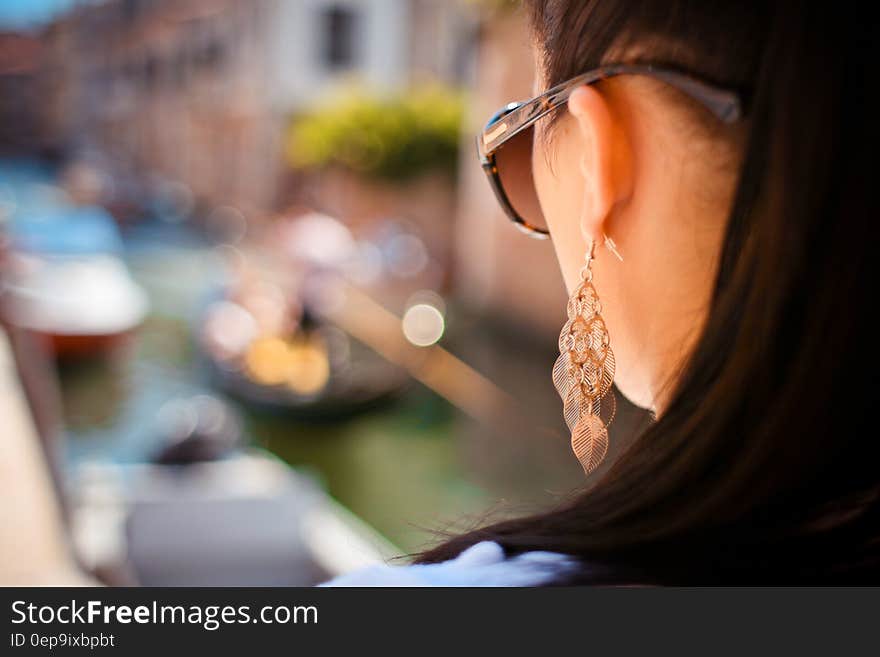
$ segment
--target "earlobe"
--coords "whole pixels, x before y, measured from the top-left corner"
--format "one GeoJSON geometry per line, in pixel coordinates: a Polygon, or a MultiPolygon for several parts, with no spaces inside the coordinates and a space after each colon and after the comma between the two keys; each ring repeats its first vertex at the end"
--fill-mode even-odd
{"type": "Polygon", "coordinates": [[[600,243],[604,241],[605,224],[614,206],[626,193],[628,172],[619,170],[624,159],[615,156],[615,149],[623,146],[609,106],[604,97],[595,88],[585,85],[573,91],[569,98],[568,107],[578,126],[578,133],[582,141],[582,153],[580,164],[584,190],[580,223],[580,228],[585,240],[600,243]]]}

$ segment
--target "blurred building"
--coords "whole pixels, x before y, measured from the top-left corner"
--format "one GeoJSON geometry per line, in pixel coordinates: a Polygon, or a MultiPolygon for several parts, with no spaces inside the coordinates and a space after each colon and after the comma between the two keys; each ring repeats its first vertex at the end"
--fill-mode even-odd
{"type": "MultiPolygon", "coordinates": [[[[465,300],[496,318],[510,331],[519,333],[536,344],[552,344],[564,321],[566,298],[563,282],[551,242],[530,239],[514,228],[504,214],[491,191],[475,155],[472,141],[468,140],[462,153],[455,249],[457,289],[465,300]]],[[[466,133],[477,134],[487,119],[507,102],[533,97],[534,65],[524,18],[521,13],[502,6],[491,13],[483,22],[476,48],[473,103],[466,133]]]]}
{"type": "MultiPolygon", "coordinates": [[[[523,17],[498,3],[469,0],[108,0],[81,4],[49,26],[44,33],[37,86],[42,146],[70,151],[101,153],[116,179],[172,181],[208,207],[231,205],[253,220],[278,208],[284,201],[284,130],[288,117],[355,79],[388,92],[429,78],[472,87],[469,122],[465,127],[456,208],[424,209],[454,222],[454,277],[459,295],[512,327],[547,339],[561,327],[566,300],[551,244],[529,240],[507,224],[473,156],[473,137],[487,117],[507,101],[532,95],[533,66],[523,17]]],[[[439,193],[413,188],[411,195],[422,200],[440,198],[439,193]]],[[[427,232],[433,248],[446,252],[445,239],[427,232]]],[[[438,227],[443,221],[421,222],[438,227]]]]}
{"type": "Polygon", "coordinates": [[[283,126],[290,114],[326,95],[334,86],[356,79],[381,90],[393,90],[427,77],[456,83],[465,74],[471,19],[466,4],[433,0],[170,0],[107,0],[101,3],[84,3],[46,29],[42,79],[48,103],[44,110],[44,140],[51,145],[76,151],[92,149],[110,160],[116,176],[128,170],[143,176],[144,172],[185,185],[197,201],[233,205],[252,217],[273,209],[278,200],[283,126]]]}
{"type": "Polygon", "coordinates": [[[39,39],[30,35],[0,32],[0,149],[5,155],[30,148],[38,139],[40,125],[36,118],[39,110],[38,74],[42,51],[42,45],[39,39]]]}

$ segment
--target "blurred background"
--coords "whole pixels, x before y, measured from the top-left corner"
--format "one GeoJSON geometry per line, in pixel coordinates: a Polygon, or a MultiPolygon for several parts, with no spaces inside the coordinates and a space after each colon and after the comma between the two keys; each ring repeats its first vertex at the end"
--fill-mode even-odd
{"type": "MultiPolygon", "coordinates": [[[[550,374],[566,300],[551,244],[524,237],[503,218],[473,154],[473,136],[496,108],[511,100],[532,96],[532,64],[525,25],[513,3],[493,0],[1,0],[0,15],[0,366],[5,368],[0,404],[2,471],[47,473],[7,478],[1,505],[32,520],[55,505],[82,567],[110,584],[309,584],[372,561],[423,549],[444,532],[546,507],[585,482],[570,447],[550,374]]],[[[616,451],[644,418],[620,398],[611,441],[616,451]]],[[[27,562],[16,541],[37,519],[20,526],[4,522],[5,547],[27,562]]]]}

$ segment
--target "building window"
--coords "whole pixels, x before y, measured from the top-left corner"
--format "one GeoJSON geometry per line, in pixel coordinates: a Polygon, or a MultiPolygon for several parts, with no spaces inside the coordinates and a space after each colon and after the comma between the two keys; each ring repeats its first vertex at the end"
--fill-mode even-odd
{"type": "Polygon", "coordinates": [[[356,11],[349,7],[336,5],[323,10],[321,32],[323,36],[323,45],[322,58],[325,68],[332,71],[342,70],[351,68],[355,62],[358,15],[356,11]]]}

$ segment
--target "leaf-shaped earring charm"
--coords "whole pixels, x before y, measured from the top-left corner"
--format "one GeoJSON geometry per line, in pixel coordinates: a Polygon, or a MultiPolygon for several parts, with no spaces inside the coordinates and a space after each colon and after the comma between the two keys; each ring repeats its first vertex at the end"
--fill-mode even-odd
{"type": "Polygon", "coordinates": [[[606,458],[609,442],[608,427],[613,419],[616,405],[612,389],[615,362],[607,329],[601,315],[601,305],[592,282],[591,262],[594,256],[594,244],[590,245],[581,274],[581,281],[568,301],[567,308],[568,318],[561,331],[559,339],[560,356],[554,365],[552,376],[554,385],[563,401],[564,418],[571,433],[572,449],[588,475],[606,458]]]}

